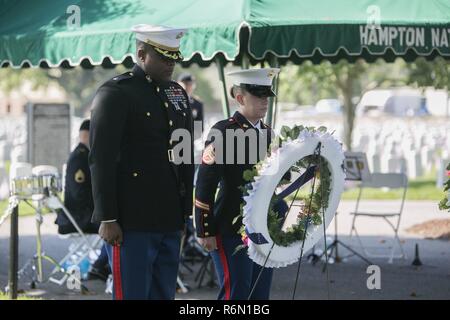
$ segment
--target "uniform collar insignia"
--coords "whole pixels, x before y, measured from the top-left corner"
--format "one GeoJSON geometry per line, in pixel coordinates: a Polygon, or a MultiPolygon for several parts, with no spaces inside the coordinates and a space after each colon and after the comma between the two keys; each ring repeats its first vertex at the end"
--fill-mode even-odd
{"type": "Polygon", "coordinates": [[[138,77],[146,79],[146,75],[142,68],[137,64],[135,64],[132,70],[133,74],[138,77]]]}
{"type": "Polygon", "coordinates": [[[242,128],[246,129],[254,127],[242,114],[237,111],[236,111],[233,116],[233,117],[236,121],[242,128]]]}

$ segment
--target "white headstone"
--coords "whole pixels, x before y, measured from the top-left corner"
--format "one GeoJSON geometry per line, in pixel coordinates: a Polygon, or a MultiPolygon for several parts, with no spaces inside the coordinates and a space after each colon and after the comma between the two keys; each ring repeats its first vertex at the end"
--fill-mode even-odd
{"type": "MultiPolygon", "coordinates": [[[[7,174],[5,166],[3,162],[0,162],[0,200],[7,199],[9,196],[9,178],[7,174]]],[[[0,212],[0,217],[2,214],[2,212],[0,212]]]]}
{"type": "Polygon", "coordinates": [[[423,175],[422,164],[420,153],[413,150],[412,151],[406,154],[407,165],[408,169],[408,177],[411,178],[415,178],[419,177],[423,175]]]}
{"type": "Polygon", "coordinates": [[[441,158],[440,161],[437,172],[436,187],[440,189],[442,189],[444,184],[449,178],[447,175],[447,171],[446,168],[450,162],[450,158],[448,155],[448,153],[446,153],[445,156],[445,158],[441,158]]]}

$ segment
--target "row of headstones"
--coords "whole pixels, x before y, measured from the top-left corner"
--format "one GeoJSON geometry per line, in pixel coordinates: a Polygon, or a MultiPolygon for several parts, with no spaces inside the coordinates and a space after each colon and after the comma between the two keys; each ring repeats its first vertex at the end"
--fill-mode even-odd
{"type": "MultiPolygon", "coordinates": [[[[27,154],[27,136],[26,117],[21,117],[19,118],[1,118],[0,121],[0,200],[5,199],[9,196],[9,177],[6,170],[6,162],[10,161],[10,164],[20,162],[27,162],[28,159],[27,154]]],[[[73,117],[72,120],[72,147],[77,143],[78,129],[82,119],[73,117]]]]}
{"type": "Polygon", "coordinates": [[[25,118],[5,118],[0,119],[0,199],[6,199],[9,195],[9,179],[6,168],[6,161],[15,162],[21,162],[26,160],[26,129],[25,118]]]}
{"type": "Polygon", "coordinates": [[[445,146],[448,142],[448,135],[450,132],[450,127],[443,126],[427,128],[421,127],[392,127],[387,125],[383,125],[380,127],[373,127],[367,126],[355,131],[355,137],[354,142],[356,147],[365,151],[375,146],[385,146],[395,144],[402,148],[402,151],[419,150],[425,147],[429,149],[445,146]]]}
{"type": "MultiPolygon", "coordinates": [[[[12,162],[19,161],[21,162],[26,161],[27,155],[27,132],[26,119],[22,117],[20,118],[0,118],[0,162],[10,161],[12,162]]],[[[72,141],[71,145],[74,147],[78,140],[78,129],[82,119],[80,118],[72,117],[71,133],[72,141]]]]}
{"type": "MultiPolygon", "coordinates": [[[[0,200],[5,199],[9,197],[9,181],[8,176],[6,171],[6,167],[4,163],[0,162],[0,200]]],[[[2,214],[2,212],[0,212],[0,217],[2,214]]]]}
{"type": "Polygon", "coordinates": [[[393,126],[389,123],[377,128],[369,127],[360,128],[358,145],[355,149],[366,152],[369,164],[373,172],[405,172],[411,178],[419,177],[428,172],[434,167],[437,169],[437,186],[441,188],[443,183],[446,179],[446,166],[449,161],[450,139],[450,129],[447,124],[442,124],[428,128],[422,124],[410,126],[401,125],[393,126]]]}
{"type": "MultiPolygon", "coordinates": [[[[395,120],[385,122],[381,125],[375,122],[357,126],[354,131],[354,146],[353,150],[365,152],[372,172],[405,172],[411,178],[420,177],[434,166],[438,169],[437,185],[441,187],[446,178],[446,166],[449,161],[450,139],[450,125],[443,123],[429,127],[422,123],[417,124],[404,121],[395,120]]],[[[26,133],[26,124],[24,118],[14,119],[4,119],[0,120],[0,199],[7,197],[9,183],[4,163],[8,160],[12,162],[25,162],[27,158],[26,133]]],[[[343,127],[336,122],[310,121],[306,119],[283,119],[283,124],[290,126],[298,124],[309,126],[326,126],[337,137],[343,137],[343,127]]],[[[75,119],[74,123],[79,123],[81,119],[75,119]]],[[[72,129],[77,129],[78,125],[73,125],[72,129]]],[[[75,131],[71,136],[77,136],[75,131]]]]}
{"type": "MultiPolygon", "coordinates": [[[[447,179],[445,168],[449,161],[450,139],[450,125],[443,121],[438,121],[433,123],[405,121],[395,119],[381,122],[373,121],[365,121],[355,127],[353,135],[353,151],[366,152],[371,172],[405,172],[409,178],[417,178],[430,171],[433,166],[437,168],[437,186],[442,188],[442,183],[447,179]]],[[[326,126],[330,132],[335,131],[334,136],[343,137],[343,129],[341,124],[337,122],[302,119],[283,119],[283,124],[290,126],[297,124],[312,126],[326,126]]]]}

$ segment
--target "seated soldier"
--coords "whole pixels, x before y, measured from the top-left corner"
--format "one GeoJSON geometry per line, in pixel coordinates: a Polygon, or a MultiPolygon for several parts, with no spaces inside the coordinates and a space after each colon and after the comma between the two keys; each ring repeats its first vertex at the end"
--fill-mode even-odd
{"type": "MultiPolygon", "coordinates": [[[[79,143],[70,155],[67,164],[65,183],[64,204],[82,231],[89,234],[97,234],[99,225],[91,222],[91,219],[94,205],[93,202],[90,170],[88,165],[89,143],[89,134],[90,120],[84,120],[81,125],[79,131],[79,143]]],[[[97,260],[91,268],[90,276],[102,279],[106,281],[107,277],[110,272],[106,251],[102,247],[102,252],[97,260]]],[[[66,216],[62,210],[57,210],[57,218],[55,222],[58,226],[58,232],[62,234],[74,233],[78,231],[66,216]]]]}

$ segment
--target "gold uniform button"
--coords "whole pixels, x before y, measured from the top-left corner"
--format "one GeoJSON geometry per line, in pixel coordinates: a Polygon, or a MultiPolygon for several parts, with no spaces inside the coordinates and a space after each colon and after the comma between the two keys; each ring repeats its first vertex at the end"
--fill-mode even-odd
{"type": "Polygon", "coordinates": [[[183,112],[183,116],[186,116],[186,114],[187,113],[183,112]]]}
{"type": "Polygon", "coordinates": [[[130,72],[129,75],[132,76],[134,75],[133,72],[130,72]]]}
{"type": "Polygon", "coordinates": [[[146,114],[149,118],[151,116],[150,112],[147,112],[146,114]]]}
{"type": "Polygon", "coordinates": [[[170,127],[171,126],[173,125],[173,121],[171,119],[169,122],[170,127]]]}
{"type": "Polygon", "coordinates": [[[204,223],[204,226],[208,226],[208,223],[204,223]]]}
{"type": "Polygon", "coordinates": [[[207,232],[205,232],[205,236],[209,236],[209,233],[207,232]]]}
{"type": "Polygon", "coordinates": [[[135,171],[133,174],[134,177],[137,177],[138,175],[137,171],[136,173],[135,171]]]}
{"type": "Polygon", "coordinates": [[[202,216],[207,217],[208,217],[208,214],[205,214],[202,216]]]}
{"type": "Polygon", "coordinates": [[[158,87],[156,87],[156,91],[159,92],[160,90],[160,88],[158,87]]]}
{"type": "Polygon", "coordinates": [[[166,101],[164,104],[167,109],[169,106],[169,105],[166,101]]]}

